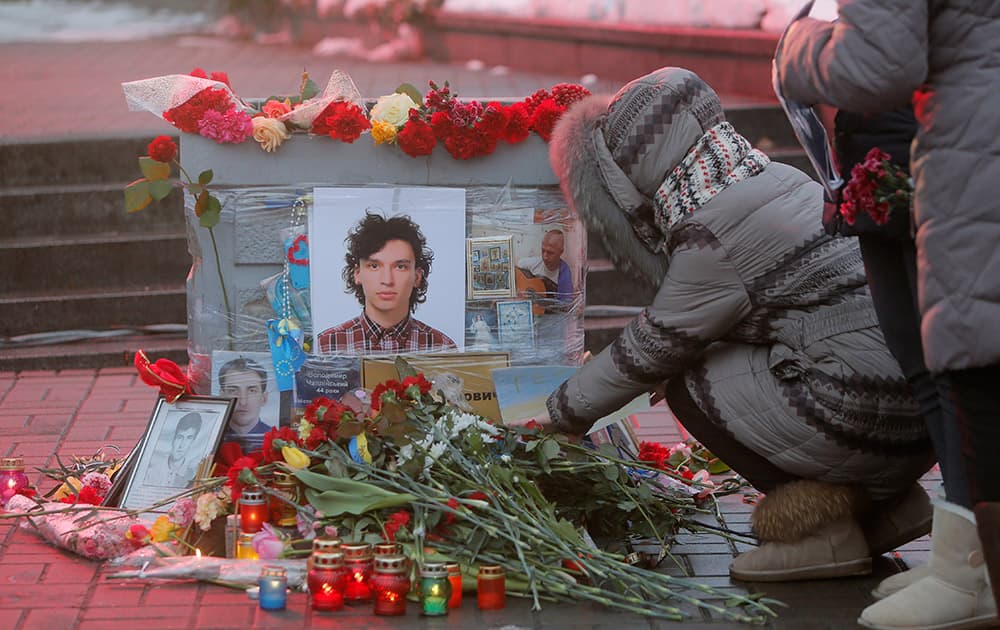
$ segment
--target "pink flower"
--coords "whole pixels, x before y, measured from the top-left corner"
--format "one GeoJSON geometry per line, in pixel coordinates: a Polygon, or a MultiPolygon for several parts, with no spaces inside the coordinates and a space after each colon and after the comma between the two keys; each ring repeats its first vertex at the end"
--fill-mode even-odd
{"type": "Polygon", "coordinates": [[[234,108],[224,112],[220,112],[213,110],[208,110],[198,122],[198,133],[219,143],[241,143],[253,134],[253,127],[252,118],[245,112],[234,108]]]}
{"type": "Polygon", "coordinates": [[[285,546],[284,542],[275,529],[269,523],[263,523],[263,529],[254,536],[252,540],[252,544],[253,548],[261,560],[270,560],[279,558],[282,554],[285,546]]]}
{"type": "Polygon", "coordinates": [[[112,484],[111,480],[104,474],[99,472],[89,472],[84,475],[81,480],[83,486],[92,487],[100,496],[105,496],[110,489],[112,484]]]}
{"type": "Polygon", "coordinates": [[[170,521],[180,528],[186,528],[191,524],[194,518],[197,507],[194,501],[189,497],[181,497],[175,501],[168,514],[170,521]]]}

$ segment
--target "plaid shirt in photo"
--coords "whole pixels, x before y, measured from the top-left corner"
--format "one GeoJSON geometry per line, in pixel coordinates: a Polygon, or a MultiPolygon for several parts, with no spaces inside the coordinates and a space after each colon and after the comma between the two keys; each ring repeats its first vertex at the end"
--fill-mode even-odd
{"type": "Polygon", "coordinates": [[[445,334],[410,316],[391,328],[384,328],[370,319],[365,313],[360,316],[333,328],[328,329],[319,334],[317,343],[320,353],[375,354],[395,354],[444,350],[456,348],[456,344],[445,334]]]}

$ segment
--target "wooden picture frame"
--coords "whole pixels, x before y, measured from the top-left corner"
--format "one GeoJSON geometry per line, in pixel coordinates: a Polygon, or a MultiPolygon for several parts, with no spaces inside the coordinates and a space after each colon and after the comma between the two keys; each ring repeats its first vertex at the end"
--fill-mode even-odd
{"type": "MultiPolygon", "coordinates": [[[[237,401],[232,398],[188,395],[170,404],[162,396],[158,399],[143,437],[129,456],[116,478],[120,488],[119,507],[130,509],[146,509],[181,493],[192,485],[200,473],[205,473],[214,460],[221,438],[237,401]]],[[[158,506],[157,511],[167,511],[170,505],[158,506]]],[[[114,486],[108,495],[119,494],[114,486]]]]}
{"type": "Polygon", "coordinates": [[[513,235],[477,237],[466,239],[467,287],[467,299],[472,300],[516,297],[516,288],[513,267],[510,263],[512,259],[513,235]]]}

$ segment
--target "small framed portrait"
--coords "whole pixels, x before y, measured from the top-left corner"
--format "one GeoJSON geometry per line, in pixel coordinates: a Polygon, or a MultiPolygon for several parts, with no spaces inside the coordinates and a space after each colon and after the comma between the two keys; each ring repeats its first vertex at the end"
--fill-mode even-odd
{"type": "MultiPolygon", "coordinates": [[[[235,399],[201,396],[184,396],[170,404],[162,397],[158,400],[144,435],[131,456],[130,469],[118,505],[128,509],[142,509],[149,508],[184,491],[200,476],[208,473],[223,432],[236,404],[235,399]]],[[[162,511],[169,509],[170,505],[162,505],[162,511]]]]}
{"type": "Polygon", "coordinates": [[[466,239],[467,249],[467,274],[468,282],[467,291],[469,300],[516,297],[516,288],[512,271],[509,264],[512,248],[512,235],[481,237],[466,239]]]}
{"type": "Polygon", "coordinates": [[[534,332],[533,325],[532,304],[530,300],[511,301],[497,302],[496,307],[497,311],[498,333],[500,345],[505,348],[520,347],[534,347],[534,332]]]}

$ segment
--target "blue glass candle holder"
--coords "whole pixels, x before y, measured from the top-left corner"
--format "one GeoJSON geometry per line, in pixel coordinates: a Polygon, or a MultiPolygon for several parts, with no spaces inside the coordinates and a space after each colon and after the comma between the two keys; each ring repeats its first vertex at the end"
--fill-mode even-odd
{"type": "Polygon", "coordinates": [[[259,578],[259,605],[262,610],[285,610],[287,600],[287,580],[285,568],[268,566],[263,569],[259,578]]]}

